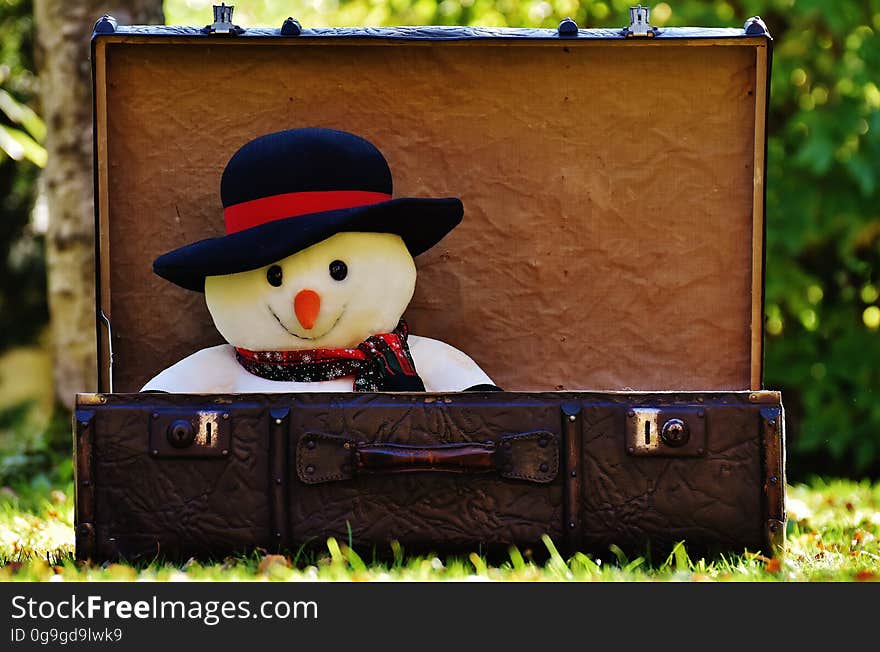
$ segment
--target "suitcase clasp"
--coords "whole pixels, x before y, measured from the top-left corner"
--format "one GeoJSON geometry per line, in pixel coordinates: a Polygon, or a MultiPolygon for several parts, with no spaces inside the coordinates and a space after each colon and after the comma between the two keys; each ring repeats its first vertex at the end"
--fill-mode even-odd
{"type": "Polygon", "coordinates": [[[201,31],[206,34],[216,34],[239,35],[245,32],[245,29],[232,23],[232,17],[234,9],[234,5],[226,6],[224,2],[219,5],[213,5],[213,14],[214,22],[210,25],[205,26],[201,31]]]}
{"type": "Polygon", "coordinates": [[[150,421],[150,455],[155,458],[176,457],[199,458],[222,458],[230,455],[231,445],[230,419],[228,411],[202,410],[188,413],[170,410],[153,412],[150,421]]]}
{"type": "Polygon", "coordinates": [[[675,407],[671,406],[658,408],[634,407],[627,410],[626,445],[627,454],[638,456],[689,457],[702,456],[706,450],[705,408],[675,407]]]}
{"type": "Polygon", "coordinates": [[[657,28],[650,25],[650,8],[639,5],[629,8],[630,18],[630,23],[628,27],[624,28],[623,33],[626,38],[634,38],[632,37],[642,38],[646,37],[650,38],[656,36],[658,32],[657,28]]]}

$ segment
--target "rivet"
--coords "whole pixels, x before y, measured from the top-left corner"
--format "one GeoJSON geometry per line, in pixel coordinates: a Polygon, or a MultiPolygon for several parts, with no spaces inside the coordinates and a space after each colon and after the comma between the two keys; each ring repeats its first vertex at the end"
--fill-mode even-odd
{"type": "Polygon", "coordinates": [[[635,448],[631,446],[627,448],[628,453],[633,454],[635,449],[633,449],[635,448]]]}
{"type": "Polygon", "coordinates": [[[159,453],[160,452],[156,449],[153,449],[151,452],[151,453],[153,456],[157,456],[159,453]]]}
{"type": "Polygon", "coordinates": [[[557,31],[561,37],[577,37],[578,33],[578,26],[576,22],[569,17],[567,17],[558,24],[557,31]]]}
{"type": "Polygon", "coordinates": [[[278,418],[276,418],[275,421],[276,425],[281,425],[282,423],[282,419],[278,418]]]}
{"type": "Polygon", "coordinates": [[[749,396],[749,400],[752,402],[756,402],[758,399],[758,394],[754,393],[751,393],[749,396]]]}
{"type": "Polygon", "coordinates": [[[545,472],[547,471],[549,467],[548,464],[544,463],[542,463],[541,465],[540,463],[539,469],[541,472],[545,472]]]}
{"type": "MultiPolygon", "coordinates": [[[[351,442],[346,442],[343,444],[343,448],[347,450],[350,450],[352,446],[351,442]]],[[[310,448],[314,448],[314,442],[310,442],[310,448]]]]}
{"type": "Polygon", "coordinates": [[[87,487],[91,484],[89,480],[83,480],[82,482],[83,486],[87,487]]]}
{"type": "Polygon", "coordinates": [[[569,417],[568,417],[570,422],[575,422],[577,418],[576,415],[569,415],[569,417]]]}
{"type": "Polygon", "coordinates": [[[772,532],[776,532],[779,528],[779,527],[778,523],[774,523],[776,522],[770,524],[770,529],[772,532]]]}
{"type": "Polygon", "coordinates": [[[539,446],[543,448],[544,448],[547,446],[548,442],[549,441],[545,438],[541,438],[539,441],[539,446]]]}
{"type": "Polygon", "coordinates": [[[570,521],[568,524],[569,529],[575,529],[576,525],[577,524],[573,521],[570,521]]]}
{"type": "Polygon", "coordinates": [[[698,448],[696,452],[699,455],[701,455],[706,451],[702,448],[698,448]]]}
{"type": "Polygon", "coordinates": [[[281,538],[281,536],[282,536],[280,532],[275,532],[275,537],[277,538],[281,538]]]}
{"type": "Polygon", "coordinates": [[[307,465],[309,466],[306,466],[305,471],[307,474],[311,474],[314,473],[315,469],[315,467],[311,465],[307,465]]]}
{"type": "Polygon", "coordinates": [[[509,449],[511,446],[511,442],[509,441],[504,441],[503,443],[503,447],[509,449]]]}
{"type": "Polygon", "coordinates": [[[768,421],[769,426],[774,427],[775,427],[776,423],[776,419],[772,419],[768,421]]]}
{"type": "Polygon", "coordinates": [[[275,483],[278,485],[281,485],[282,483],[282,478],[279,477],[275,479],[275,483]]]}
{"type": "Polygon", "coordinates": [[[704,418],[705,416],[705,411],[701,409],[697,412],[697,416],[700,418],[704,418]]]}
{"type": "Polygon", "coordinates": [[[778,483],[778,477],[776,476],[772,476],[769,480],[771,484],[775,484],[778,483]]]}
{"type": "Polygon", "coordinates": [[[222,415],[222,419],[224,420],[228,420],[230,417],[229,413],[223,413],[222,415]]]}
{"type": "Polygon", "coordinates": [[[221,452],[221,453],[223,456],[227,456],[229,455],[229,451],[227,449],[223,449],[221,452]]]}
{"type": "Polygon", "coordinates": [[[316,445],[316,443],[313,439],[309,439],[308,441],[307,439],[306,445],[308,449],[314,449],[316,445]]]}
{"type": "Polygon", "coordinates": [[[635,415],[635,411],[633,410],[629,410],[627,411],[627,415],[629,418],[633,418],[635,415]]]}
{"type": "Polygon", "coordinates": [[[159,417],[159,416],[158,412],[153,412],[152,414],[152,418],[154,419],[158,419],[159,417]]]}
{"type": "Polygon", "coordinates": [[[574,478],[577,476],[577,472],[574,470],[573,469],[570,473],[570,477],[574,478]]]}
{"type": "Polygon", "coordinates": [[[99,402],[103,404],[107,402],[107,397],[102,395],[102,396],[99,397],[99,402]]]}

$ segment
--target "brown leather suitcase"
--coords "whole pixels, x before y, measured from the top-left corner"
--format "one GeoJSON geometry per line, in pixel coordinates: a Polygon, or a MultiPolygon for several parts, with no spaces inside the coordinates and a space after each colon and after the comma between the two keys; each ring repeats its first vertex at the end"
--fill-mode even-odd
{"type": "Polygon", "coordinates": [[[366,549],[397,539],[407,550],[492,551],[512,544],[534,549],[545,533],[565,549],[607,552],[610,543],[629,551],[661,550],[682,539],[695,550],[772,550],[784,532],[781,408],[777,393],[630,394],[578,393],[340,394],[194,396],[142,394],[81,396],[76,416],[78,487],[77,556],[84,559],[219,556],[260,547],[271,551],[322,543],[331,535],[366,549]]]}
{"type": "Polygon", "coordinates": [[[784,425],[780,394],[762,389],[765,123],[771,39],[760,19],[750,19],[743,29],[663,29],[579,30],[568,20],[557,30],[444,27],[303,29],[290,19],[278,30],[120,26],[105,16],[94,33],[99,392],[78,395],[75,415],[77,556],[83,559],[218,556],[254,548],[295,550],[335,535],[362,547],[382,547],[396,539],[409,549],[444,551],[540,546],[543,533],[570,550],[605,552],[610,544],[637,551],[681,541],[697,549],[774,552],[784,534],[784,425]],[[413,332],[441,338],[471,355],[504,392],[192,395],[137,392],[147,379],[184,356],[220,341],[200,295],[182,290],[151,274],[152,259],[175,246],[219,233],[218,179],[229,154],[250,138],[282,128],[312,125],[349,129],[380,145],[395,173],[396,194],[461,197],[466,210],[462,226],[418,260],[419,283],[406,317],[413,332]]]}

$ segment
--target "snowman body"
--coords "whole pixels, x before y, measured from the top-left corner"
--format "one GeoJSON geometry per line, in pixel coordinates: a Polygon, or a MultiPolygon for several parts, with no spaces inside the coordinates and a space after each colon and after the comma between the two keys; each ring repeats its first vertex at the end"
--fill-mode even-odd
{"type": "MultiPolygon", "coordinates": [[[[251,374],[240,365],[235,355],[234,347],[226,344],[200,350],[157,375],[141,390],[187,393],[261,393],[288,392],[352,392],[352,379],[347,377],[327,381],[303,382],[270,380],[251,374]]],[[[460,391],[480,385],[492,385],[491,379],[471,358],[456,348],[437,340],[411,335],[409,339],[409,347],[417,369],[428,392],[460,391]]]]}
{"type": "MultiPolygon", "coordinates": [[[[206,277],[205,284],[206,303],[215,325],[228,344],[203,349],[159,373],[144,386],[143,391],[197,393],[296,392],[352,392],[351,376],[308,382],[273,379],[254,374],[242,365],[235,349],[280,355],[286,351],[350,350],[374,335],[393,332],[413,295],[416,279],[415,263],[400,235],[371,232],[342,232],[266,266],[238,273],[206,277]]],[[[459,391],[493,382],[468,355],[438,340],[410,335],[406,340],[414,366],[427,392],[459,391]]]]}

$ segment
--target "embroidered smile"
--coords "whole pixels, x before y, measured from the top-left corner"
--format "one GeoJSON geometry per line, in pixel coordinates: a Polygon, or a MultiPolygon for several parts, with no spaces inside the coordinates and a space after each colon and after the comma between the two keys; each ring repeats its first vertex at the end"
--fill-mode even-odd
{"type": "Polygon", "coordinates": [[[344,314],[347,307],[347,304],[346,304],[330,327],[322,333],[318,335],[310,337],[296,334],[289,329],[272,309],[271,306],[266,305],[269,311],[281,327],[290,335],[298,339],[305,340],[315,340],[325,336],[326,335],[335,328],[344,314]]]}

